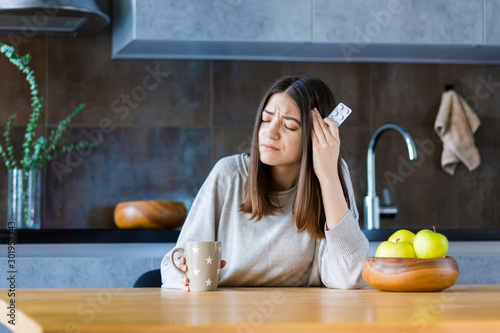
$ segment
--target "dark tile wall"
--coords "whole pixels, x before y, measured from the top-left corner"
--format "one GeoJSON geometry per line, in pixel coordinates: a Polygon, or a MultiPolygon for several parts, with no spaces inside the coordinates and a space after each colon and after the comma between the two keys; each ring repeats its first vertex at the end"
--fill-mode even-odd
{"type": "MultiPolygon", "coordinates": [[[[397,132],[385,132],[377,146],[377,182],[378,194],[385,187],[390,188],[393,202],[400,210],[396,219],[382,219],[382,228],[428,228],[434,225],[439,228],[499,228],[500,212],[495,206],[500,197],[500,163],[498,131],[500,127],[500,67],[475,65],[380,64],[354,63],[299,63],[227,61],[139,60],[111,60],[111,38],[109,29],[94,38],[36,37],[18,46],[18,54],[32,54],[32,64],[46,105],[39,128],[40,133],[47,133],[79,103],[86,103],[87,108],[72,121],[61,143],[89,140],[102,143],[96,150],[63,156],[44,169],[42,228],[114,228],[113,208],[120,201],[156,199],[184,201],[188,208],[214,163],[223,156],[248,151],[255,112],[262,96],[273,81],[283,74],[306,73],[320,77],[331,87],[337,99],[351,106],[354,112],[341,129],[343,155],[349,164],[363,225],[363,198],[366,192],[366,151],[371,134],[383,123],[393,121],[403,124],[418,142],[421,161],[408,168],[406,147],[397,132]],[[482,124],[475,137],[482,157],[482,165],[471,173],[461,164],[453,177],[440,170],[441,143],[433,133],[433,122],[438,110],[443,86],[452,82],[481,118],[482,124]],[[400,175],[399,182],[390,181],[392,175],[400,175]]],[[[30,115],[29,90],[23,76],[3,56],[0,60],[0,124],[5,124],[12,113],[17,113],[14,131],[16,144],[20,145],[24,129],[30,115]]],[[[0,169],[0,216],[6,216],[7,173],[3,165],[0,169]]],[[[0,42],[8,42],[7,36],[0,34],[0,42]]]]}

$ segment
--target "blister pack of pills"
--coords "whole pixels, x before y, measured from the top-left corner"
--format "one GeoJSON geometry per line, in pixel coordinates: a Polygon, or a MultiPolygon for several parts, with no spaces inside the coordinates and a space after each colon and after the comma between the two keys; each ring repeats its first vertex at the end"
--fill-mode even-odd
{"type": "Polygon", "coordinates": [[[328,117],[336,122],[339,127],[351,113],[351,109],[344,104],[343,103],[339,103],[335,108],[328,116],[328,117]]]}

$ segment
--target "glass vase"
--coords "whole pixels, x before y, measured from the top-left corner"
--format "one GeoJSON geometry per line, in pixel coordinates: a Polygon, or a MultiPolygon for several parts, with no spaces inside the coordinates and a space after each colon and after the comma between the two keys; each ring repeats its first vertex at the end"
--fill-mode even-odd
{"type": "Polygon", "coordinates": [[[8,182],[9,186],[8,191],[8,221],[15,221],[17,229],[40,229],[41,211],[41,170],[26,170],[18,168],[9,169],[8,182]]]}

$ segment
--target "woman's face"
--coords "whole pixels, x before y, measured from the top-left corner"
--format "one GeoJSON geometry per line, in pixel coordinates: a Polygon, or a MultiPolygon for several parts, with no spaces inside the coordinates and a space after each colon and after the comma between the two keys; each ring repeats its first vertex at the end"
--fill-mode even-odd
{"type": "Polygon", "coordinates": [[[302,132],[300,120],[300,111],[292,99],[285,93],[275,93],[269,100],[262,113],[262,122],[259,129],[259,145],[260,161],[265,164],[277,167],[292,167],[299,168],[302,154],[302,132]]]}

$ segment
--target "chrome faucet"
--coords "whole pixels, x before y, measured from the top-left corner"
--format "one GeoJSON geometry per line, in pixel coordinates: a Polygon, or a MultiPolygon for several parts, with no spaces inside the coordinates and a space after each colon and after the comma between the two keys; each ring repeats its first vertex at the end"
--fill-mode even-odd
{"type": "Polygon", "coordinates": [[[399,132],[403,137],[407,146],[410,161],[415,161],[417,158],[417,152],[413,138],[404,127],[396,123],[387,123],[378,128],[373,135],[370,141],[367,156],[367,174],[368,190],[364,202],[364,215],[365,229],[380,229],[380,216],[395,216],[398,212],[397,207],[390,205],[390,196],[388,190],[384,188],[384,198],[386,202],[386,206],[380,206],[379,199],[376,194],[375,173],[375,147],[381,133],[389,129],[393,129],[399,132]]]}

